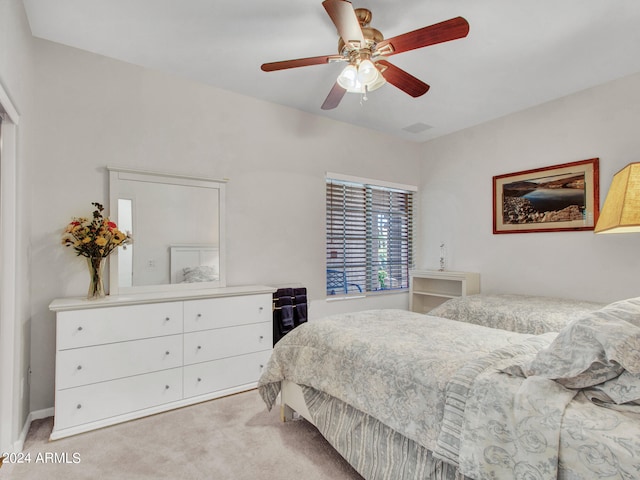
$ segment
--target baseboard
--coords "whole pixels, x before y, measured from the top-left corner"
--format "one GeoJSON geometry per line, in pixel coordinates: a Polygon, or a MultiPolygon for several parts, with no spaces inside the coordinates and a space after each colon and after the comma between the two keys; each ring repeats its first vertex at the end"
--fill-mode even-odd
{"type": "Polygon", "coordinates": [[[20,452],[23,450],[27,435],[29,431],[30,426],[33,421],[49,417],[54,415],[54,407],[49,408],[30,412],[28,415],[20,435],[18,439],[14,442],[13,447],[13,452],[20,452]]]}

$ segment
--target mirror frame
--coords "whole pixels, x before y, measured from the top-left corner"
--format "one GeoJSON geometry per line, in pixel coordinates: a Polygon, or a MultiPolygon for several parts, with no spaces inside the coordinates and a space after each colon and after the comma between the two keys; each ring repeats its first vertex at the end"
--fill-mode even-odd
{"type": "MultiPolygon", "coordinates": [[[[205,187],[218,190],[219,256],[219,280],[212,282],[151,285],[124,287],[118,286],[118,253],[109,256],[109,295],[132,293],[163,292],[187,290],[197,290],[222,287],[226,287],[226,255],[225,240],[226,236],[225,227],[226,220],[225,207],[226,180],[222,180],[168,173],[137,170],[125,168],[108,166],[109,178],[109,217],[118,224],[118,201],[120,189],[120,180],[141,181],[152,183],[187,186],[205,187]]],[[[135,232],[132,240],[135,246],[135,232]]]]}

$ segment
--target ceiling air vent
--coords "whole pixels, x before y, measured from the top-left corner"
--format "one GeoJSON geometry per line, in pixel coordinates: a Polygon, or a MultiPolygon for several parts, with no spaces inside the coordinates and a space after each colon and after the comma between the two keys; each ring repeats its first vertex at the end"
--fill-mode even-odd
{"type": "Polygon", "coordinates": [[[415,134],[423,132],[434,127],[431,126],[420,122],[413,124],[403,128],[402,130],[415,134]]]}

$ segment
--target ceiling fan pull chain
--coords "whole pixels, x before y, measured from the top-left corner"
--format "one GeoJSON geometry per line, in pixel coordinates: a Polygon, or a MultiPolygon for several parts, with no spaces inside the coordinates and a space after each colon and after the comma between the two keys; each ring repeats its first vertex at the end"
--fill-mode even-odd
{"type": "Polygon", "coordinates": [[[367,93],[368,87],[365,85],[364,84],[363,91],[361,98],[360,104],[363,105],[363,102],[368,100],[367,93]]]}

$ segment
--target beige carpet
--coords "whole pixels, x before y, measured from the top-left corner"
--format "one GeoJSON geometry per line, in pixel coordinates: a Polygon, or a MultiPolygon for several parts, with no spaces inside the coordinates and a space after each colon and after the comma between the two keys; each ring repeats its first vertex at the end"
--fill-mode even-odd
{"type": "Polygon", "coordinates": [[[253,480],[258,479],[285,480],[363,480],[308,422],[301,420],[283,423],[279,419],[279,408],[267,411],[256,390],[235,395],[51,442],[48,439],[52,426],[52,418],[33,422],[25,443],[24,454],[31,453],[31,462],[23,464],[4,464],[0,469],[0,479],[32,480],[116,479],[120,480],[161,479],[253,480]],[[55,453],[59,462],[64,456],[69,463],[56,463],[55,453]]]}

